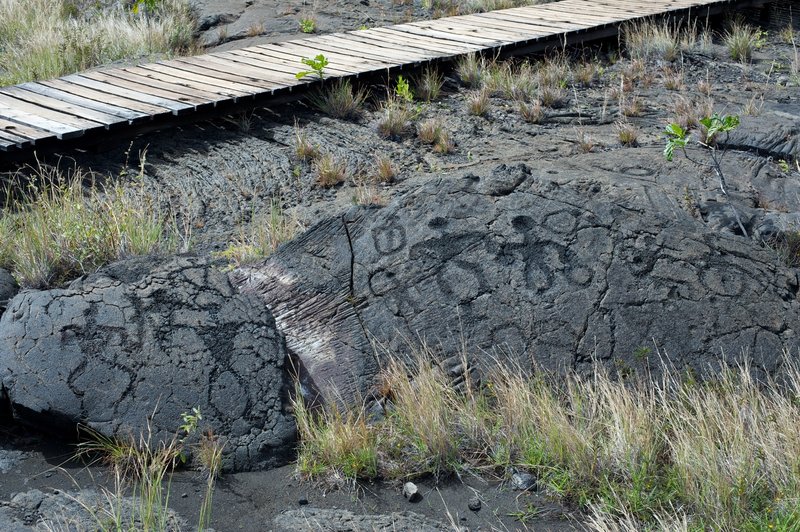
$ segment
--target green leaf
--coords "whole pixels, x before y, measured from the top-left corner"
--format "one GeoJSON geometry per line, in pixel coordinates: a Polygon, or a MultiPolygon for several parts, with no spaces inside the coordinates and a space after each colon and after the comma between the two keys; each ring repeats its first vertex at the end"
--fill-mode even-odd
{"type": "Polygon", "coordinates": [[[681,126],[676,123],[671,123],[666,126],[666,133],[668,137],[677,138],[686,138],[686,132],[681,126]]]}

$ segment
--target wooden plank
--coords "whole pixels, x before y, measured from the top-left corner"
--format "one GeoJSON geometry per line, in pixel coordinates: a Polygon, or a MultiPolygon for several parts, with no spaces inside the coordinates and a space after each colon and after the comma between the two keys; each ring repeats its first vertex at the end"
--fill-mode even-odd
{"type": "MultiPolygon", "coordinates": [[[[289,61],[280,57],[274,57],[263,50],[253,49],[255,50],[244,49],[227,52],[236,60],[242,60],[254,65],[263,65],[263,68],[269,69],[273,69],[295,80],[293,84],[297,84],[296,73],[304,70],[310,69],[299,60],[295,64],[289,61]]],[[[324,69],[328,75],[351,75],[357,71],[355,67],[350,66],[346,69],[337,63],[335,67],[330,65],[324,69]]]]}
{"type": "Polygon", "coordinates": [[[80,96],[61,90],[55,89],[39,83],[33,82],[18,85],[20,88],[46,96],[50,96],[69,103],[73,103],[89,109],[94,109],[127,121],[130,123],[151,118],[148,114],[96,100],[80,96]]]}
{"type": "MultiPolygon", "coordinates": [[[[409,47],[410,49],[435,52],[441,54],[462,54],[467,45],[462,44],[456,45],[450,42],[427,37],[418,37],[409,43],[407,34],[400,32],[396,32],[389,28],[374,28],[376,29],[366,30],[363,33],[373,39],[382,40],[393,46],[409,47]]],[[[479,49],[476,45],[475,49],[479,49]]]]}
{"type": "Polygon", "coordinates": [[[534,14],[518,13],[508,13],[509,10],[503,10],[484,13],[476,15],[482,19],[496,20],[525,23],[542,30],[548,32],[553,35],[586,28],[587,25],[564,22],[555,22],[541,17],[534,14]]]}
{"type": "MultiPolygon", "coordinates": [[[[290,49],[273,47],[268,45],[247,48],[239,51],[261,56],[256,59],[279,64],[288,71],[296,73],[301,70],[308,70],[307,66],[301,62],[303,58],[309,58],[308,54],[301,54],[290,49]]],[[[363,57],[358,59],[340,54],[331,54],[326,57],[332,62],[325,70],[335,75],[351,75],[355,73],[361,74],[364,67],[374,69],[382,69],[394,64],[387,61],[381,61],[376,59],[363,57]]],[[[252,58],[257,58],[253,55],[252,58]]]]}
{"type": "Polygon", "coordinates": [[[65,76],[60,79],[76,85],[82,86],[112,95],[119,96],[138,101],[162,108],[175,114],[183,110],[192,109],[194,107],[188,104],[151,95],[145,92],[127,88],[113,83],[110,81],[101,81],[94,79],[88,74],[99,74],[97,73],[88,73],[84,75],[73,75],[65,76]]]}
{"type": "MultiPolygon", "coordinates": [[[[354,42],[348,47],[344,48],[326,43],[319,42],[315,42],[315,49],[316,53],[322,53],[331,60],[336,59],[341,61],[342,59],[346,60],[348,64],[356,64],[365,59],[376,61],[381,61],[394,63],[398,65],[405,64],[404,60],[399,59],[382,54],[380,50],[373,49],[369,51],[365,50],[363,45],[354,42]]],[[[290,42],[275,43],[271,46],[277,46],[284,51],[299,54],[304,52],[301,48],[290,42]]]]}
{"type": "Polygon", "coordinates": [[[491,16],[514,17],[529,21],[545,26],[557,28],[563,32],[564,29],[576,30],[579,29],[585,29],[593,25],[589,22],[578,22],[568,17],[561,14],[544,14],[537,11],[531,11],[524,8],[512,8],[507,10],[498,11],[482,14],[485,16],[491,16]]]}
{"type": "MultiPolygon", "coordinates": [[[[302,63],[302,59],[311,57],[308,52],[308,49],[294,49],[291,45],[289,41],[285,42],[254,46],[235,51],[236,53],[240,51],[258,55],[263,57],[257,58],[271,62],[277,61],[285,67],[297,72],[308,68],[302,63]]],[[[339,63],[327,67],[331,72],[342,75],[346,72],[358,67],[355,61],[351,60],[345,61],[339,59],[339,63]]],[[[367,59],[368,64],[377,62],[373,59],[367,59]]],[[[256,59],[255,55],[250,56],[256,59]]],[[[318,51],[312,55],[317,55],[318,51]]]]}
{"type": "Polygon", "coordinates": [[[0,131],[20,137],[24,138],[35,145],[35,141],[54,137],[52,132],[31,126],[7,120],[0,118],[0,131]]]}
{"type": "MultiPolygon", "coordinates": [[[[485,47],[466,43],[455,43],[448,39],[443,39],[431,36],[415,35],[413,38],[413,42],[423,45],[428,49],[451,55],[461,55],[468,53],[481,51],[486,49],[485,47]]],[[[394,27],[376,28],[375,32],[393,37],[402,46],[402,42],[408,42],[409,38],[409,34],[405,32],[396,30],[394,27]]]]}
{"type": "Polygon", "coordinates": [[[289,78],[284,78],[283,83],[273,80],[262,79],[236,74],[230,71],[230,69],[222,70],[230,65],[223,66],[213,62],[205,60],[207,58],[186,58],[184,59],[178,59],[168,62],[158,63],[171,67],[209,77],[216,81],[217,80],[224,82],[239,83],[261,89],[261,92],[265,92],[272,93],[275,89],[289,86],[286,82],[289,78]]]}
{"type": "Polygon", "coordinates": [[[161,74],[183,81],[190,86],[198,83],[225,90],[229,93],[240,96],[253,96],[264,91],[261,87],[241,83],[229,82],[215,78],[211,79],[203,74],[197,74],[192,72],[187,69],[172,67],[156,63],[150,63],[136,68],[161,74]]]}
{"type": "Polygon", "coordinates": [[[487,24],[472,24],[459,21],[450,20],[446,25],[441,23],[429,26],[424,25],[419,27],[432,28],[441,31],[446,31],[451,32],[457,35],[467,35],[480,37],[484,37],[488,39],[495,39],[503,42],[507,44],[511,44],[515,42],[529,40],[522,32],[510,30],[502,30],[491,26],[487,24]]]}
{"type": "Polygon", "coordinates": [[[468,15],[461,18],[459,22],[463,24],[491,28],[498,28],[507,31],[517,32],[522,35],[534,34],[534,38],[553,34],[552,28],[543,28],[529,22],[517,20],[515,21],[510,21],[502,19],[492,18],[475,15],[468,15]]]}
{"type": "MultiPolygon", "coordinates": [[[[436,37],[458,43],[466,43],[480,46],[483,49],[499,46],[503,44],[493,39],[488,39],[462,35],[458,35],[444,31],[422,28],[412,23],[394,26],[394,29],[409,34],[409,40],[413,40],[414,36],[429,36],[436,37]]],[[[470,52],[466,49],[464,53],[470,52]]]]}
{"type": "MultiPolygon", "coordinates": [[[[356,61],[360,58],[366,58],[376,60],[390,61],[400,64],[405,64],[415,61],[417,57],[394,50],[390,54],[385,50],[365,45],[362,40],[357,37],[353,37],[345,41],[339,39],[331,40],[326,38],[316,37],[313,42],[314,46],[322,50],[332,51],[340,54],[352,56],[356,61]]],[[[293,43],[279,43],[283,45],[297,49],[297,45],[293,43]]]]}
{"type": "Polygon", "coordinates": [[[6,151],[11,148],[22,148],[28,144],[32,144],[32,141],[23,137],[18,136],[0,129],[0,150],[6,151]]]}
{"type": "Polygon", "coordinates": [[[218,102],[226,98],[218,94],[189,88],[184,86],[144,77],[121,69],[103,71],[87,73],[83,74],[85,77],[142,93],[161,99],[165,102],[173,102],[179,105],[178,109],[170,108],[179,113],[194,110],[199,106],[210,105],[214,106],[218,102]]]}
{"type": "MultiPolygon", "coordinates": [[[[0,95],[0,116],[29,126],[45,130],[53,134],[60,139],[80,136],[84,134],[85,128],[75,126],[67,123],[55,121],[44,115],[46,110],[39,107],[31,106],[35,108],[26,107],[16,102],[8,102],[4,96],[0,95]]],[[[95,127],[103,127],[99,123],[95,127]]],[[[9,97],[8,100],[14,100],[9,97]]]]}
{"type": "Polygon", "coordinates": [[[238,101],[242,97],[252,97],[252,94],[229,90],[225,88],[220,88],[212,84],[193,81],[171,74],[164,73],[156,70],[145,68],[153,65],[144,65],[140,67],[128,67],[123,70],[136,75],[143,79],[143,83],[150,79],[167,83],[190,89],[198,90],[217,95],[220,101],[230,100],[234,102],[238,101]]]}
{"type": "Polygon", "coordinates": [[[271,80],[283,87],[294,85],[296,82],[296,77],[287,72],[288,68],[278,66],[266,62],[260,63],[265,66],[257,66],[240,61],[243,57],[232,54],[222,57],[215,54],[202,57],[205,64],[213,65],[216,70],[223,71],[228,70],[236,73],[236,74],[263,80],[271,80]],[[278,70],[278,68],[283,68],[287,70],[278,70]]]}
{"type": "Polygon", "coordinates": [[[611,14],[605,14],[592,9],[590,6],[584,6],[577,13],[575,8],[557,6],[558,2],[544,5],[541,9],[542,14],[552,13],[558,16],[568,16],[578,22],[585,21],[594,25],[608,24],[622,20],[619,15],[615,13],[611,14]]]}
{"type": "Polygon", "coordinates": [[[33,103],[27,102],[4,93],[0,95],[0,104],[14,109],[24,113],[30,113],[56,123],[62,124],[75,129],[88,130],[104,128],[104,124],[91,120],[78,117],[67,112],[61,112],[33,103]]]}
{"type": "Polygon", "coordinates": [[[350,35],[346,41],[342,39],[330,40],[325,40],[325,46],[332,46],[344,51],[349,50],[351,54],[358,56],[368,54],[374,54],[405,65],[412,65],[423,61],[427,61],[440,57],[445,54],[431,50],[425,51],[420,49],[416,49],[387,44],[383,41],[377,40],[370,35],[365,34],[363,35],[350,35]]]}
{"type": "Polygon", "coordinates": [[[0,89],[0,93],[13,97],[22,101],[48,109],[67,114],[104,125],[106,129],[113,125],[122,125],[128,121],[120,117],[108,114],[69,103],[63,100],[25,90],[19,87],[12,86],[0,89]]]}

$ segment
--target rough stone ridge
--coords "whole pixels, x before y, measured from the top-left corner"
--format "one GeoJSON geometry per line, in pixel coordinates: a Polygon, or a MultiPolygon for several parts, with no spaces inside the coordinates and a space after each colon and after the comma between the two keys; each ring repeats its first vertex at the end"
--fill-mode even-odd
{"type": "Polygon", "coordinates": [[[312,531],[341,532],[371,532],[375,531],[396,532],[443,532],[447,530],[453,530],[452,526],[432,520],[413,512],[400,512],[388,514],[355,514],[346,510],[322,509],[311,508],[304,510],[294,510],[285,512],[277,516],[273,522],[277,530],[289,532],[312,531]]]}
{"type": "Polygon", "coordinates": [[[366,393],[380,364],[375,343],[394,353],[407,353],[410,346],[424,341],[440,350],[444,363],[459,368],[461,346],[467,345],[476,368],[501,355],[529,367],[534,363],[548,368],[587,370],[596,359],[620,370],[658,369],[663,356],[677,366],[706,372],[722,358],[751,357],[756,367],[772,372],[780,365],[783,350],[797,353],[800,312],[797,272],[781,265],[774,252],[744,238],[711,232],[684,212],[673,208],[668,198],[649,193],[647,205],[586,182],[559,183],[522,165],[497,168],[487,177],[443,178],[402,196],[383,209],[353,209],[344,217],[325,220],[260,264],[237,270],[233,278],[245,293],[259,294],[271,309],[290,349],[300,358],[315,385],[330,396],[335,390],[346,397],[366,393]]]}
{"type": "Polygon", "coordinates": [[[9,301],[16,295],[19,290],[19,287],[16,281],[10,273],[0,267],[0,316],[7,306],[9,301]]]}
{"type": "Polygon", "coordinates": [[[259,300],[235,292],[226,275],[199,258],[179,257],[171,259],[138,258],[115,263],[62,289],[23,292],[14,298],[0,321],[0,382],[7,392],[17,418],[34,424],[51,425],[60,422],[64,429],[81,422],[106,435],[125,437],[146,432],[148,420],[157,438],[170,438],[181,424],[181,414],[199,406],[203,417],[200,428],[207,426],[226,439],[224,464],[228,469],[243,470],[281,465],[288,460],[294,438],[294,423],[284,410],[287,381],[285,345],[269,312],[259,300]]]}

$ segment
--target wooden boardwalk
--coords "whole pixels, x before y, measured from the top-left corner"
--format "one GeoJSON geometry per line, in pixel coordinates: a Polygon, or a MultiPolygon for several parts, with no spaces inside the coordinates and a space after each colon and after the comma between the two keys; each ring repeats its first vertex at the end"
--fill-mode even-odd
{"type": "Polygon", "coordinates": [[[379,73],[456,57],[473,52],[523,52],[558,43],[614,35],[623,22],[656,15],[684,13],[701,18],[730,6],[755,3],[732,0],[563,0],[554,3],[325,35],[128,67],[106,69],[70,75],[48,81],[32,82],[0,89],[0,154],[27,151],[34,147],[57,146],[70,138],[106,136],[112,131],[131,136],[144,127],[167,123],[175,117],[239,103],[267,105],[279,97],[318,82],[312,77],[297,81],[295,74],[305,68],[301,60],[321,53],[331,62],[325,71],[327,78],[348,77],[379,73]]]}

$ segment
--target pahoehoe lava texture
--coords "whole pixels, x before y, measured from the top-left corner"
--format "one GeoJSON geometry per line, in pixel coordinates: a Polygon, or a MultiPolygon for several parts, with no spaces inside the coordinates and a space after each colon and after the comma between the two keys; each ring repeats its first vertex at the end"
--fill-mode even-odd
{"type": "Polygon", "coordinates": [[[271,309],[289,347],[302,361],[319,389],[351,396],[367,391],[380,364],[371,340],[395,352],[407,352],[410,345],[423,340],[441,350],[443,358],[456,357],[465,341],[478,367],[490,359],[479,352],[509,354],[528,368],[533,362],[552,369],[587,369],[594,359],[630,368],[657,363],[656,347],[678,367],[690,366],[704,372],[722,357],[748,357],[769,373],[779,366],[784,348],[796,353],[800,311],[797,273],[780,265],[774,253],[744,238],[711,232],[681,210],[643,208],[632,200],[554,182],[520,164],[514,167],[499,166],[487,177],[470,175],[433,181],[379,209],[358,209],[322,222],[260,264],[234,271],[233,279],[243,292],[260,295],[271,309]]]}
{"type": "Polygon", "coordinates": [[[284,410],[287,381],[285,345],[268,310],[259,299],[236,293],[225,275],[199,258],[179,257],[165,260],[145,257],[118,262],[71,284],[67,289],[21,292],[11,303],[0,321],[0,378],[11,400],[16,418],[35,424],[61,422],[66,427],[82,422],[106,435],[125,437],[145,432],[148,417],[156,437],[169,438],[181,423],[181,414],[199,406],[203,416],[201,427],[208,425],[226,439],[224,464],[228,469],[242,470],[277,466],[287,462],[294,439],[294,423],[284,410]]]}

